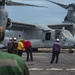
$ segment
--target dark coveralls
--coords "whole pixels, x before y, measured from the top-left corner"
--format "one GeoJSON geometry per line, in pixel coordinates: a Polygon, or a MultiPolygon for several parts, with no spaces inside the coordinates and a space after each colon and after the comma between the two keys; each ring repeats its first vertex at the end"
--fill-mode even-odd
{"type": "Polygon", "coordinates": [[[12,41],[9,41],[8,44],[8,53],[12,53],[12,41]]]}
{"type": "Polygon", "coordinates": [[[27,55],[27,61],[29,61],[29,53],[30,55],[31,61],[33,61],[32,50],[32,46],[30,41],[29,40],[25,40],[27,41],[24,41],[24,48],[26,49],[27,55]]]}
{"type": "Polygon", "coordinates": [[[58,63],[58,60],[60,52],[60,46],[59,42],[55,42],[53,46],[53,50],[52,55],[51,63],[53,63],[56,56],[56,61],[54,62],[58,63]]]}
{"type": "Polygon", "coordinates": [[[13,41],[12,44],[12,53],[14,54],[18,54],[18,49],[17,51],[18,43],[17,41],[13,41]]]}

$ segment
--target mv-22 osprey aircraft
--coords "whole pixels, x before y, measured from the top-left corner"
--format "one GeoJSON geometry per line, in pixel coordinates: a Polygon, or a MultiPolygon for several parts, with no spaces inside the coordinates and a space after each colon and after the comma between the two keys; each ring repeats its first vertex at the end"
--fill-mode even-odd
{"type": "MultiPolygon", "coordinates": [[[[75,43],[75,39],[70,31],[67,29],[65,28],[68,28],[69,25],[72,32],[73,29],[71,29],[75,27],[73,27],[74,25],[74,23],[72,23],[69,21],[68,23],[64,23],[55,25],[54,24],[55,28],[51,27],[54,25],[38,25],[34,24],[33,26],[33,24],[29,24],[16,22],[8,22],[8,24],[4,26],[6,26],[6,30],[5,35],[7,38],[10,37],[16,37],[17,39],[22,38],[25,40],[30,40],[31,41],[33,50],[37,51],[39,47],[40,48],[47,48],[52,47],[55,40],[55,39],[59,38],[60,40],[61,46],[62,48],[66,47],[67,48],[74,47],[75,43]],[[57,27],[59,28],[56,28],[57,27]]],[[[7,39],[4,39],[4,43],[6,46],[7,39]]],[[[1,30],[2,32],[2,36],[4,34],[3,30],[1,30]]],[[[3,29],[3,24],[2,27],[3,29]]],[[[6,24],[6,22],[4,23],[6,24]]]]}

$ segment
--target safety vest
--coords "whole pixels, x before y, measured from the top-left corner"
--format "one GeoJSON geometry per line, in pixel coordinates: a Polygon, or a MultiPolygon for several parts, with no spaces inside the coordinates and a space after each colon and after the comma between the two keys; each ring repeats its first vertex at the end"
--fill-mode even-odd
{"type": "Polygon", "coordinates": [[[18,46],[17,49],[19,50],[23,50],[24,48],[24,46],[22,42],[18,42],[18,46]]]}
{"type": "Polygon", "coordinates": [[[18,55],[6,53],[7,52],[0,52],[0,75],[29,75],[29,72],[27,67],[21,57],[18,56],[18,55]]]}

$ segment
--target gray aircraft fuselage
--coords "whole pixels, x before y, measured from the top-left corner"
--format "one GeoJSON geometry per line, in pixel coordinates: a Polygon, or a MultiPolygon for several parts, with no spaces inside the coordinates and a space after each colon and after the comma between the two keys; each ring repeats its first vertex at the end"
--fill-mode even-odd
{"type": "MultiPolygon", "coordinates": [[[[15,31],[9,30],[11,31],[7,30],[5,34],[7,34],[5,36],[9,38],[12,37],[16,37],[18,42],[20,38],[23,38],[23,40],[30,40],[32,44],[32,48],[34,49],[43,48],[52,48],[53,45],[57,37],[58,38],[60,39],[60,43],[62,48],[69,48],[74,46],[75,42],[75,41],[72,40],[75,40],[75,39],[72,35],[68,30],[63,29],[59,30],[61,29],[54,30],[49,28],[47,29],[46,27],[46,30],[42,29],[26,29],[22,31],[15,31]]],[[[3,40],[6,42],[5,44],[7,44],[7,40],[8,39],[3,40]]]]}

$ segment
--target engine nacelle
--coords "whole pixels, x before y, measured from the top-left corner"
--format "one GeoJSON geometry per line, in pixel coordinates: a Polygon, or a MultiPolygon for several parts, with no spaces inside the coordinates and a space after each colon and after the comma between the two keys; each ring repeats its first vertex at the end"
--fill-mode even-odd
{"type": "Polygon", "coordinates": [[[6,28],[8,28],[12,27],[12,22],[10,18],[8,18],[7,21],[6,28]]]}

